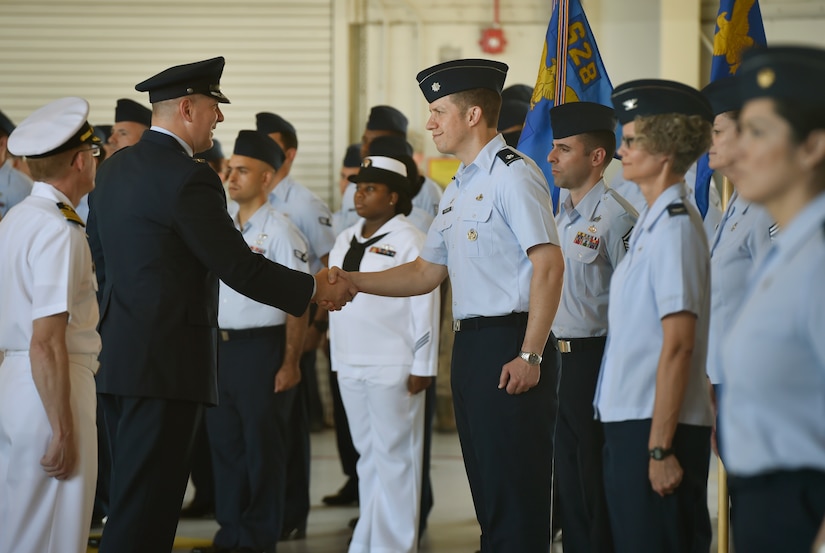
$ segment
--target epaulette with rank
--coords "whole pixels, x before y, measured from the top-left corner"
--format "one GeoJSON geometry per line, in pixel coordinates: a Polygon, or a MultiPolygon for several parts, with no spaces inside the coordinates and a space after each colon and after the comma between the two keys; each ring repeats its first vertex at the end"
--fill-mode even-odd
{"type": "Polygon", "coordinates": [[[508,166],[515,161],[523,159],[521,155],[517,152],[508,147],[501,150],[497,153],[497,157],[498,157],[508,166]]]}
{"type": "Polygon", "coordinates": [[[80,225],[81,227],[85,227],[85,224],[81,218],[71,206],[66,204],[62,202],[57,202],[56,204],[59,209],[66,219],[70,222],[80,225]]]}
{"type": "Polygon", "coordinates": [[[667,206],[667,210],[670,216],[684,215],[688,215],[688,209],[684,203],[674,203],[676,204],[671,204],[667,206]]]}

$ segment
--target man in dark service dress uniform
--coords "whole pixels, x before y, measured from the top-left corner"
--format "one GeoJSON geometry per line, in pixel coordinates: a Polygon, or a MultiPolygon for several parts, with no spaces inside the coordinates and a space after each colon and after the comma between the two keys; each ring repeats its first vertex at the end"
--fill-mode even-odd
{"type": "Polygon", "coordinates": [[[96,264],[104,267],[100,330],[103,343],[97,387],[104,410],[113,459],[109,517],[99,549],[104,553],[155,552],[171,551],[190,466],[193,435],[205,404],[216,404],[216,364],[218,279],[255,300],[301,316],[317,289],[316,299],[328,306],[341,307],[345,293],[334,299],[324,281],[314,283],[312,276],[285,268],[251,251],[229,218],[220,179],[206,163],[192,158],[194,152],[205,151],[212,145],[211,132],[223,118],[218,103],[229,103],[218,87],[225,60],[221,57],[167,69],[137,85],[136,90],[149,92],[153,110],[152,126],[136,145],[114,154],[99,171],[89,228],[96,264]]]}

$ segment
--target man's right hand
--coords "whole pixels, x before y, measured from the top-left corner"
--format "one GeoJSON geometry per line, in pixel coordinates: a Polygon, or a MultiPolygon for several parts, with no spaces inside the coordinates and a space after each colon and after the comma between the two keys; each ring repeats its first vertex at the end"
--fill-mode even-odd
{"type": "Polygon", "coordinates": [[[58,480],[64,480],[70,477],[74,473],[77,462],[77,450],[74,437],[70,434],[61,436],[53,435],[50,441],[44,456],[41,458],[40,463],[47,475],[58,480]]]}
{"type": "Polygon", "coordinates": [[[347,303],[352,300],[358,291],[352,283],[344,277],[345,273],[336,267],[329,270],[325,268],[320,271],[315,275],[316,285],[316,291],[313,301],[323,308],[329,310],[339,310],[347,303]]]}

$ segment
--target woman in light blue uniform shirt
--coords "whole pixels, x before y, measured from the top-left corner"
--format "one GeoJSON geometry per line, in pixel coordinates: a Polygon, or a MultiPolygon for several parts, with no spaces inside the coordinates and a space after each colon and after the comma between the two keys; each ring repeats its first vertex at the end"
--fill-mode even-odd
{"type": "MultiPolygon", "coordinates": [[[[721,365],[721,350],[724,334],[731,325],[744,297],[747,278],[754,264],[769,248],[773,222],[765,209],[741,198],[735,190],[730,198],[724,214],[711,241],[711,313],[708,346],[707,375],[712,385],[712,400],[718,399],[722,392],[721,365]]],[[[737,120],[742,103],[738,91],[736,78],[730,77],[712,82],[701,91],[710,102],[715,116],[712,131],[712,142],[709,152],[709,167],[730,180],[735,186],[737,181],[736,164],[739,132],[737,120]]]]}
{"type": "Polygon", "coordinates": [[[764,206],[781,229],[766,255],[756,264],[745,293],[744,302],[722,347],[723,391],[720,422],[731,493],[735,503],[732,528],[736,550],[751,553],[782,551],[795,552],[824,551],[822,529],[825,512],[825,290],[821,282],[825,273],[825,102],[821,92],[825,82],[825,49],[799,47],[779,47],[745,53],[737,78],[744,105],[741,112],[737,187],[742,198],[764,206]],[[821,541],[812,548],[819,527],[821,541]]]}
{"type": "Polygon", "coordinates": [[[700,215],[687,198],[684,179],[687,169],[709,147],[712,113],[708,101],[695,89],[672,81],[640,79],[616,87],[611,99],[623,129],[622,162],[624,178],[638,183],[648,204],[640,215],[630,240],[628,252],[612,275],[608,319],[610,330],[594,402],[597,415],[604,425],[604,480],[611,526],[616,553],[663,553],[708,551],[712,537],[706,499],[712,417],[705,370],[709,309],[710,269],[708,243],[700,215]]]}

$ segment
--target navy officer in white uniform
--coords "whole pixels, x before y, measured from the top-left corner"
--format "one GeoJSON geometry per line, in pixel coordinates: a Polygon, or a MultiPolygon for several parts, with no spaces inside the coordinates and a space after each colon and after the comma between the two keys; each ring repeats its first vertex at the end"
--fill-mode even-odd
{"type": "Polygon", "coordinates": [[[712,537],[706,496],[712,418],[705,369],[710,299],[710,275],[708,243],[699,213],[688,200],[684,182],[686,169],[708,148],[713,117],[709,102],[695,89],[672,81],[650,79],[628,82],[614,89],[612,101],[623,130],[621,154],[624,178],[637,183],[648,202],[631,235],[628,253],[612,275],[608,313],[609,333],[594,403],[605,434],[604,467],[605,490],[616,553],[708,551],[712,537]]]}
{"type": "Polygon", "coordinates": [[[451,378],[458,431],[476,513],[481,529],[481,552],[545,552],[549,550],[553,441],[557,400],[559,355],[550,329],[560,298],[564,266],[546,181],[534,162],[508,147],[496,128],[507,65],[496,61],[467,59],[444,62],[420,72],[416,78],[429,106],[430,116],[427,126],[439,151],[455,155],[462,163],[444,194],[420,258],[384,272],[347,274],[334,267],[329,277],[350,280],[350,293],[358,290],[378,295],[401,296],[429,293],[449,275],[453,290],[454,344],[451,378]]]}
{"type": "Polygon", "coordinates": [[[26,156],[36,181],[31,194],[11,210],[0,224],[0,325],[0,349],[6,353],[0,369],[0,551],[7,553],[81,553],[86,551],[96,482],[97,461],[95,376],[101,341],[96,329],[98,318],[95,277],[83,222],[74,210],[81,197],[93,189],[100,141],[87,121],[89,106],[82,98],[70,97],[53,101],[28,116],[9,137],[9,150],[16,155],[26,156]]]}
{"type": "MultiPolygon", "coordinates": [[[[306,330],[308,313],[297,316],[247,298],[221,281],[219,294],[218,405],[206,411],[206,423],[216,482],[215,515],[220,527],[213,540],[216,550],[244,549],[253,552],[273,551],[280,536],[285,501],[287,446],[290,434],[289,419],[301,373],[298,365],[306,330]]],[[[256,131],[243,129],[237,136],[229,165],[228,192],[233,201],[229,214],[252,251],[292,269],[308,272],[306,244],[296,226],[267,203],[267,188],[285,158],[275,141],[256,131]]]]}
{"type": "Polygon", "coordinates": [[[721,436],[734,506],[732,513],[733,538],[737,550],[758,553],[778,551],[825,552],[825,332],[825,290],[821,284],[825,268],[825,103],[820,92],[825,84],[825,49],[801,47],[773,47],[745,53],[737,75],[743,105],[740,116],[738,193],[744,200],[763,205],[781,228],[767,254],[754,267],[740,312],[726,336],[722,351],[722,374],[725,385],[720,413],[721,436]]]}
{"type": "Polygon", "coordinates": [[[616,119],[612,108],[591,102],[571,102],[554,107],[549,111],[553,133],[553,147],[547,158],[552,165],[555,185],[569,191],[555,218],[565,259],[564,287],[552,330],[557,337],[562,360],[555,448],[558,489],[563,513],[562,524],[565,550],[569,553],[612,552],[612,541],[602,478],[602,451],[604,443],[601,423],[595,419],[592,405],[608,331],[607,312],[611,275],[626,253],[628,241],[638,213],[630,203],[604,184],[603,174],[616,149],[615,129],[616,119]]]}

